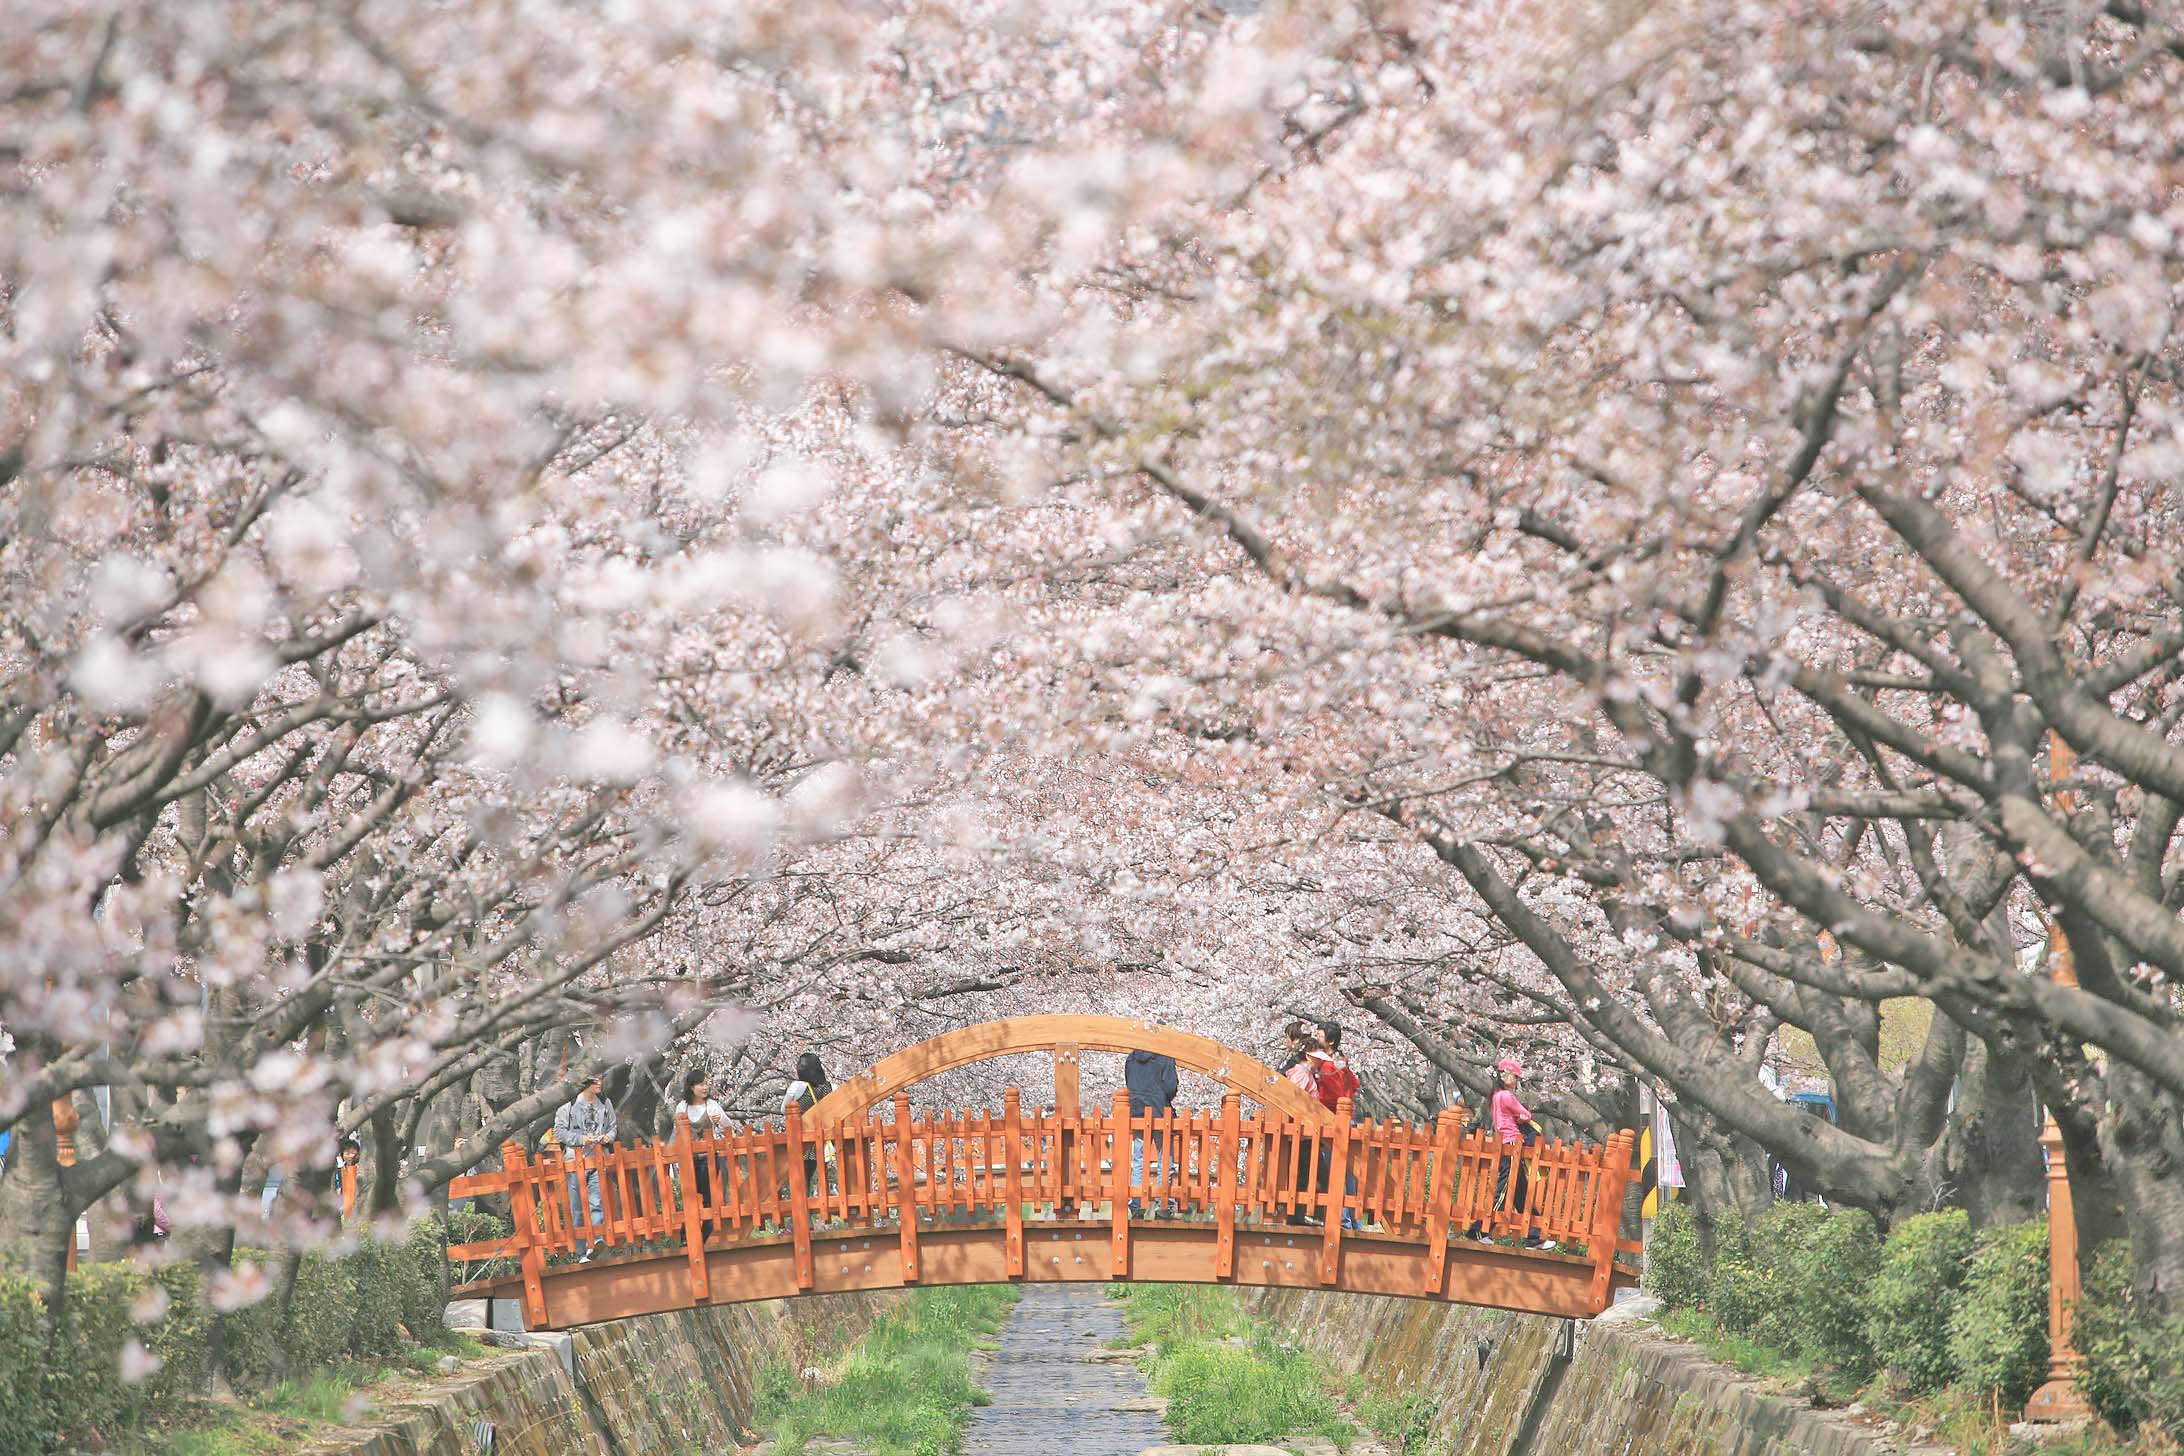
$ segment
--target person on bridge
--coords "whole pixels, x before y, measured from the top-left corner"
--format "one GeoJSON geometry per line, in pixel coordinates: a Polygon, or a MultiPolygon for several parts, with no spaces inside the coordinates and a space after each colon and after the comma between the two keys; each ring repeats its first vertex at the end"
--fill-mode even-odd
{"type": "MultiPolygon", "coordinates": [[[[1125,1081],[1132,1116],[1146,1112],[1165,1115],[1171,1111],[1179,1087],[1177,1066],[1172,1056],[1141,1050],[1132,1050],[1125,1064],[1125,1081]]],[[[1173,1182],[1179,1171],[1174,1153],[1169,1150],[1162,1131],[1151,1132],[1156,1176],[1173,1182]]],[[[1134,1188],[1145,1184],[1145,1135],[1132,1131],[1131,1183],[1134,1188]]],[[[1154,1199],[1154,1218],[1178,1213],[1179,1202],[1171,1197],[1163,1203],[1154,1199]]],[[[1139,1198],[1129,1199],[1129,1214],[1134,1217],[1141,1212],[1139,1198]]]]}
{"type": "MultiPolygon", "coordinates": [[[[1528,1193],[1522,1150],[1541,1136],[1532,1114],[1518,1096],[1516,1090],[1523,1077],[1523,1066],[1513,1058],[1502,1058],[1497,1064],[1499,1084],[1490,1101],[1490,1115],[1502,1152],[1498,1162],[1493,1208],[1503,1209],[1514,1169],[1515,1208],[1524,1209],[1528,1193]]],[[[1542,1239],[1536,1225],[1528,1229],[1523,1242],[1526,1247],[1547,1250],[1556,1247],[1555,1241],[1542,1239]]],[[[1492,1234],[1480,1224],[1473,1224],[1470,1234],[1482,1242],[1492,1242],[1492,1234]]]]}
{"type": "MultiPolygon", "coordinates": [[[[1285,1025],[1284,1034],[1289,1054],[1281,1069],[1282,1075],[1316,1101],[1319,1095],[1315,1065],[1310,1055],[1315,1043],[1316,1032],[1299,1019],[1285,1025]]],[[[1299,1194],[1307,1194],[1313,1191],[1316,1167],[1315,1139],[1303,1138],[1298,1141],[1293,1185],[1299,1194]]],[[[1286,1215],[1286,1223],[1294,1225],[1316,1225],[1322,1221],[1312,1218],[1301,1206],[1286,1215]]]]}
{"type": "MultiPolygon", "coordinates": [[[[603,1079],[595,1074],[584,1082],[575,1100],[563,1105],[555,1114],[553,1131],[557,1145],[569,1155],[613,1143],[617,1131],[614,1106],[603,1097],[603,1079]]],[[[572,1172],[567,1178],[571,1225],[596,1229],[605,1224],[599,1171],[593,1170],[581,1176],[572,1172]],[[582,1216],[588,1205],[589,1222],[582,1216]]],[[[588,1263],[605,1241],[601,1239],[588,1239],[581,1259],[588,1263]]]]}
{"type": "MultiPolygon", "coordinates": [[[[686,1077],[683,1098],[672,1110],[676,1118],[688,1117],[693,1139],[708,1139],[728,1131],[729,1120],[723,1106],[713,1098],[709,1075],[701,1069],[691,1071],[686,1077]]],[[[694,1158],[695,1194],[701,1208],[711,1201],[710,1177],[713,1154],[701,1148],[694,1158]]],[[[704,1223],[703,1236],[709,1240],[717,1227],[717,1221],[709,1219],[704,1223]]]]}
{"type": "MultiPolygon", "coordinates": [[[[1332,1020],[1319,1024],[1316,1048],[1308,1054],[1315,1068],[1315,1083],[1319,1100],[1330,1112],[1337,1111],[1342,1098],[1352,1098],[1351,1122],[1359,1121],[1356,1098],[1362,1084],[1341,1051],[1342,1027],[1332,1020]]],[[[1326,1188],[1329,1178],[1332,1146],[1322,1144],[1318,1171],[1320,1186],[1326,1188]]],[[[1354,1207],[1345,1206],[1342,1215],[1342,1228],[1358,1232],[1359,1224],[1354,1207]]],[[[1346,1171],[1344,1193],[1353,1196],[1360,1190],[1355,1173],[1346,1171]]]]}
{"type": "MultiPolygon", "coordinates": [[[[796,1062],[796,1076],[786,1087],[783,1105],[784,1114],[792,1106],[800,1109],[801,1114],[808,1115],[833,1089],[821,1062],[814,1052],[804,1052],[796,1062]]],[[[818,1196],[818,1167],[821,1160],[821,1148],[816,1143],[805,1149],[803,1158],[808,1196],[818,1196]]],[[[833,1150],[830,1143],[825,1150],[829,1164],[828,1188],[830,1193],[838,1191],[837,1178],[833,1166],[833,1150]]]]}

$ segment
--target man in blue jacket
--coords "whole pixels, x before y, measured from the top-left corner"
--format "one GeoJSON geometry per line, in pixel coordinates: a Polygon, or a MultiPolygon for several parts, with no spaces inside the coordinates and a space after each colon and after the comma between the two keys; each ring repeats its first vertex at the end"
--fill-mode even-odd
{"type": "MultiPolygon", "coordinates": [[[[1126,1059],[1125,1080],[1132,1115],[1148,1112],[1164,1116],[1171,1111],[1178,1089],[1178,1073],[1173,1057],[1137,1049],[1126,1059]]],[[[1134,1188],[1145,1183],[1144,1136],[1134,1132],[1132,1138],[1132,1162],[1131,1183],[1134,1188]]],[[[1155,1153],[1156,1169],[1164,1163],[1170,1181],[1178,1175],[1175,1158],[1166,1155],[1164,1134],[1156,1129],[1151,1135],[1155,1153]]],[[[1178,1200],[1169,1198],[1164,1207],[1155,1199],[1154,1217],[1170,1216],[1179,1210],[1178,1200]]],[[[1128,1210],[1133,1217],[1140,1213],[1140,1199],[1131,1198],[1128,1210]]]]}

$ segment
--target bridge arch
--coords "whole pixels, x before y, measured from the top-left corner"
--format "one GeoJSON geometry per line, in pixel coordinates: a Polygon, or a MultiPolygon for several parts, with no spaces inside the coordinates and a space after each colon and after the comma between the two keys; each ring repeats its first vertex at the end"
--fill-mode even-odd
{"type": "Polygon", "coordinates": [[[1263,1062],[1211,1038],[1151,1022],[1102,1015],[1046,1014],[995,1020],[948,1031],[883,1058],[864,1073],[836,1087],[809,1115],[812,1124],[855,1120],[897,1092],[954,1068],[1017,1053],[1047,1051],[1054,1055],[1057,1107],[1074,1116],[1079,1103],[1078,1058],[1082,1051],[1123,1052],[1142,1049],[1171,1056],[1180,1066],[1201,1073],[1273,1113],[1304,1123],[1325,1123],[1333,1117],[1320,1103],[1263,1062]]]}

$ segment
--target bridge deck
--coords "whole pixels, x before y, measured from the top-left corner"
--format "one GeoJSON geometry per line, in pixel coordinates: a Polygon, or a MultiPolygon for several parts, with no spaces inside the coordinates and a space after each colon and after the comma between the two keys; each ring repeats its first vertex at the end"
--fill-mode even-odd
{"type": "MultiPolygon", "coordinates": [[[[1459,1240],[1449,1246],[1439,1289],[1425,1291],[1432,1255],[1424,1239],[1372,1232],[1344,1233],[1337,1278],[1331,1287],[1320,1278],[1320,1230],[1277,1226],[1237,1231],[1233,1275],[1217,1279],[1214,1254],[1219,1232],[1211,1222],[1133,1222],[1125,1269],[1116,1268],[1109,1219],[1037,1223],[1024,1229],[1023,1273],[1010,1275],[1006,1230],[1000,1223],[931,1227],[920,1231],[921,1285],[1137,1281],[1335,1288],[1358,1293],[1428,1298],[1571,1318],[1598,1314],[1592,1257],[1459,1240]]],[[[682,1308],[811,1294],[909,1287],[895,1230],[829,1230],[811,1237],[812,1281],[798,1283],[796,1242],[785,1234],[707,1249],[709,1299],[692,1300],[687,1256],[681,1249],[613,1254],[544,1271],[545,1318],[533,1328],[562,1328],[682,1308]]],[[[514,1273],[464,1286],[461,1295],[522,1300],[526,1282],[514,1273]]],[[[1610,1274],[1609,1291],[1637,1285],[1636,1270],[1617,1264],[1610,1274]]]]}
{"type": "Polygon", "coordinates": [[[522,1299],[529,1328],[559,1328],[665,1309],[848,1290],[1009,1281],[1108,1280],[1293,1285],[1446,1300],[1572,1317],[1595,1315],[1632,1276],[1614,1262],[1633,1135],[1620,1131],[1602,1148],[1553,1142],[1528,1148],[1505,1170],[1504,1148],[1447,1112],[1435,1126],[1350,1121],[1346,1104],[1333,1119],[1301,1123],[1271,1113],[1245,1118],[1232,1092],[1217,1113],[1131,1114],[1122,1096],[1110,1112],[1024,1114],[1012,1090],[1001,1113],[916,1117],[898,1092],[891,1121],[802,1123],[696,1137],[682,1124],[673,1142],[528,1159],[519,1144],[504,1145],[502,1170],[456,1179],[453,1197],[506,1197],[516,1231],[508,1238],[450,1248],[453,1260],[508,1260],[511,1266],[464,1288],[522,1299]],[[1535,1231],[1570,1247],[1556,1252],[1475,1243],[1461,1236],[1475,1226],[1512,1239],[1535,1231]],[[1130,1202],[1177,1205],[1181,1218],[1132,1218],[1130,1202]],[[1345,1207],[1382,1232],[1347,1232],[1339,1225],[1345,1207]],[[603,1216],[591,1220],[589,1187],[596,1179],[603,1216]],[[1142,1149],[1143,1172],[1132,1176],[1133,1142],[1142,1149]],[[585,1245],[599,1245],[591,1262],[575,1262],[585,1245]]]}

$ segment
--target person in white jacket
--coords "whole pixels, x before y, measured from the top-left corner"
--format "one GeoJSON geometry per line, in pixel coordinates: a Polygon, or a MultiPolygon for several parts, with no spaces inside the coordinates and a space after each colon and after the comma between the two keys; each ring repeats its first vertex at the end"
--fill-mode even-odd
{"type": "MultiPolygon", "coordinates": [[[[729,1122],[725,1109],[713,1098],[709,1075],[701,1069],[692,1071],[686,1076],[683,1099],[672,1109],[677,1118],[687,1116],[698,1150],[695,1162],[696,1185],[694,1193],[702,1210],[713,1204],[711,1171],[714,1159],[707,1146],[710,1139],[728,1131],[729,1122]]],[[[709,1240],[717,1227],[717,1220],[707,1218],[703,1236],[709,1240]]]]}

